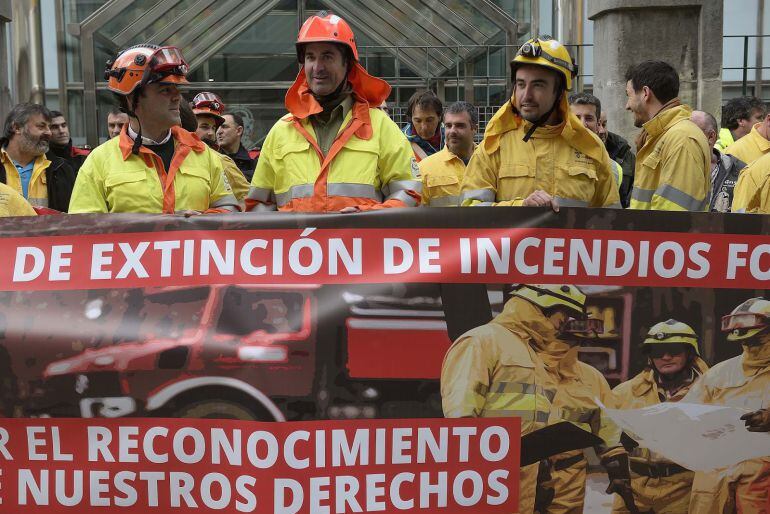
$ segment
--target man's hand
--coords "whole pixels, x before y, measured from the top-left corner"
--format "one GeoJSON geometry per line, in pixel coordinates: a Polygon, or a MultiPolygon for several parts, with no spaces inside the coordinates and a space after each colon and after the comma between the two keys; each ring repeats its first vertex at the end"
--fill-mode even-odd
{"type": "Polygon", "coordinates": [[[557,200],[547,193],[541,190],[537,190],[529,195],[523,202],[523,206],[534,207],[551,207],[554,212],[559,212],[559,205],[557,200]]]}
{"type": "Polygon", "coordinates": [[[343,214],[360,212],[361,211],[357,208],[359,207],[352,206],[342,208],[339,212],[343,214]]]}
{"type": "Polygon", "coordinates": [[[770,432],[770,409],[761,409],[750,413],[745,414],[739,418],[745,421],[745,425],[748,431],[753,432],[770,432]]]}

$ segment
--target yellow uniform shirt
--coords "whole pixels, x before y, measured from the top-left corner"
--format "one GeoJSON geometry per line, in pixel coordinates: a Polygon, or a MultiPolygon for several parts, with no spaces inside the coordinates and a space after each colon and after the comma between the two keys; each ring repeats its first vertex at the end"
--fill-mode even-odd
{"type": "MultiPolygon", "coordinates": [[[[48,199],[46,170],[51,163],[44,154],[37,157],[35,160],[31,177],[29,182],[27,199],[30,204],[40,207],[48,207],[49,204],[48,199]]],[[[6,171],[6,184],[13,189],[23,197],[23,191],[21,181],[18,170],[10,157],[4,148],[0,150],[0,159],[6,171]]]]}
{"type": "Polygon", "coordinates": [[[445,146],[442,150],[420,161],[419,166],[422,183],[422,205],[436,207],[459,206],[460,186],[465,172],[466,166],[462,159],[453,153],[445,146]]]}
{"type": "Polygon", "coordinates": [[[662,111],[642,126],[648,137],[637,153],[634,183],[630,205],[630,209],[679,211],[707,211],[709,203],[711,160],[711,150],[702,131],[689,119],[692,111],[688,106],[680,105],[662,111]]]}
{"type": "Polygon", "coordinates": [[[745,167],[740,173],[739,178],[735,186],[731,212],[736,213],[770,213],[770,154],[766,154],[745,167]]]}
{"type": "Polygon", "coordinates": [[[732,155],[746,163],[750,164],[770,151],[770,142],[764,137],[757,130],[761,123],[755,124],[750,132],[730,145],[725,149],[724,153],[732,155]]]}

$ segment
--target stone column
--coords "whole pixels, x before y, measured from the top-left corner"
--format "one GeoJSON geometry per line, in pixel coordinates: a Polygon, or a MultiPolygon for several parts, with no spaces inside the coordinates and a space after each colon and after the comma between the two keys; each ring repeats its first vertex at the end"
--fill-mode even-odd
{"type": "Polygon", "coordinates": [[[633,125],[633,116],[626,110],[625,73],[629,67],[649,59],[666,61],[678,70],[680,78],[680,99],[692,107],[710,112],[719,119],[721,112],[721,82],[723,19],[723,0],[588,0],[588,17],[594,21],[594,94],[601,100],[603,109],[607,112],[609,130],[619,134],[632,142],[638,131],[633,125]]]}

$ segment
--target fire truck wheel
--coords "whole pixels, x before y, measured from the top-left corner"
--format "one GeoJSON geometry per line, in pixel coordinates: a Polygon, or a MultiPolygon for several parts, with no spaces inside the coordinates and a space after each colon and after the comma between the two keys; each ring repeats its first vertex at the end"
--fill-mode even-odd
{"type": "Polygon", "coordinates": [[[226,400],[205,400],[181,407],[174,412],[173,416],[180,418],[219,419],[231,419],[251,421],[256,421],[260,419],[253,411],[240,404],[226,400]]]}

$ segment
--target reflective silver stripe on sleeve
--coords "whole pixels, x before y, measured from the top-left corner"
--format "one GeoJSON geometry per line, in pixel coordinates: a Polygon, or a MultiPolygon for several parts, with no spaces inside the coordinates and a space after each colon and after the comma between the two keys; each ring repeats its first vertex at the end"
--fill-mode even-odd
{"type": "Polygon", "coordinates": [[[254,200],[259,202],[266,203],[274,203],[274,198],[273,191],[269,189],[265,188],[261,188],[250,186],[246,199],[254,200]]]}
{"type": "Polygon", "coordinates": [[[459,205],[459,196],[444,196],[431,199],[426,205],[432,207],[455,207],[459,205]]]}
{"type": "Polygon", "coordinates": [[[741,209],[734,210],[731,212],[735,213],[744,214],[746,213],[746,209],[745,208],[741,208],[741,209]]]}
{"type": "Polygon", "coordinates": [[[676,188],[669,184],[665,184],[656,190],[655,194],[676,204],[688,211],[700,211],[704,210],[708,200],[699,200],[676,188]]]}
{"type": "Polygon", "coordinates": [[[49,204],[48,198],[42,198],[30,197],[26,200],[33,206],[40,207],[45,207],[47,208],[49,204]]]}
{"type": "Polygon", "coordinates": [[[327,185],[327,196],[337,196],[355,198],[366,198],[378,201],[382,201],[382,195],[376,190],[374,186],[365,184],[345,183],[332,183],[327,185]]]}
{"type": "Polygon", "coordinates": [[[252,212],[267,212],[276,211],[277,207],[275,203],[267,204],[262,203],[258,203],[252,210],[252,212]]]}
{"type": "Polygon", "coordinates": [[[496,198],[495,197],[495,192],[490,189],[480,189],[467,191],[462,192],[460,198],[460,203],[470,200],[474,200],[484,202],[494,202],[496,198]]]}
{"type": "Polygon", "coordinates": [[[559,206],[570,207],[581,207],[585,208],[590,206],[590,203],[586,201],[569,198],[561,197],[553,197],[558,202],[559,206]]]}
{"type": "Polygon", "coordinates": [[[227,195],[210,204],[210,208],[227,209],[233,212],[237,212],[240,210],[238,206],[239,205],[237,199],[232,195],[227,195]]]}
{"type": "Polygon", "coordinates": [[[655,192],[654,190],[644,189],[639,188],[634,186],[632,191],[631,198],[640,202],[646,202],[648,203],[652,201],[652,198],[655,192]]]}
{"type": "Polygon", "coordinates": [[[392,181],[384,186],[383,185],[382,191],[384,196],[388,197],[395,193],[399,191],[406,190],[411,190],[416,192],[421,193],[422,189],[422,181],[404,180],[400,180],[398,181],[392,181]]]}
{"type": "Polygon", "coordinates": [[[393,199],[401,201],[410,207],[418,207],[418,200],[411,196],[406,191],[402,190],[395,193],[387,197],[386,200],[393,199]]]}
{"type": "Polygon", "coordinates": [[[275,194],[276,202],[279,207],[281,207],[287,204],[294,199],[301,198],[312,197],[314,190],[314,184],[302,184],[293,186],[285,192],[275,194]]]}

